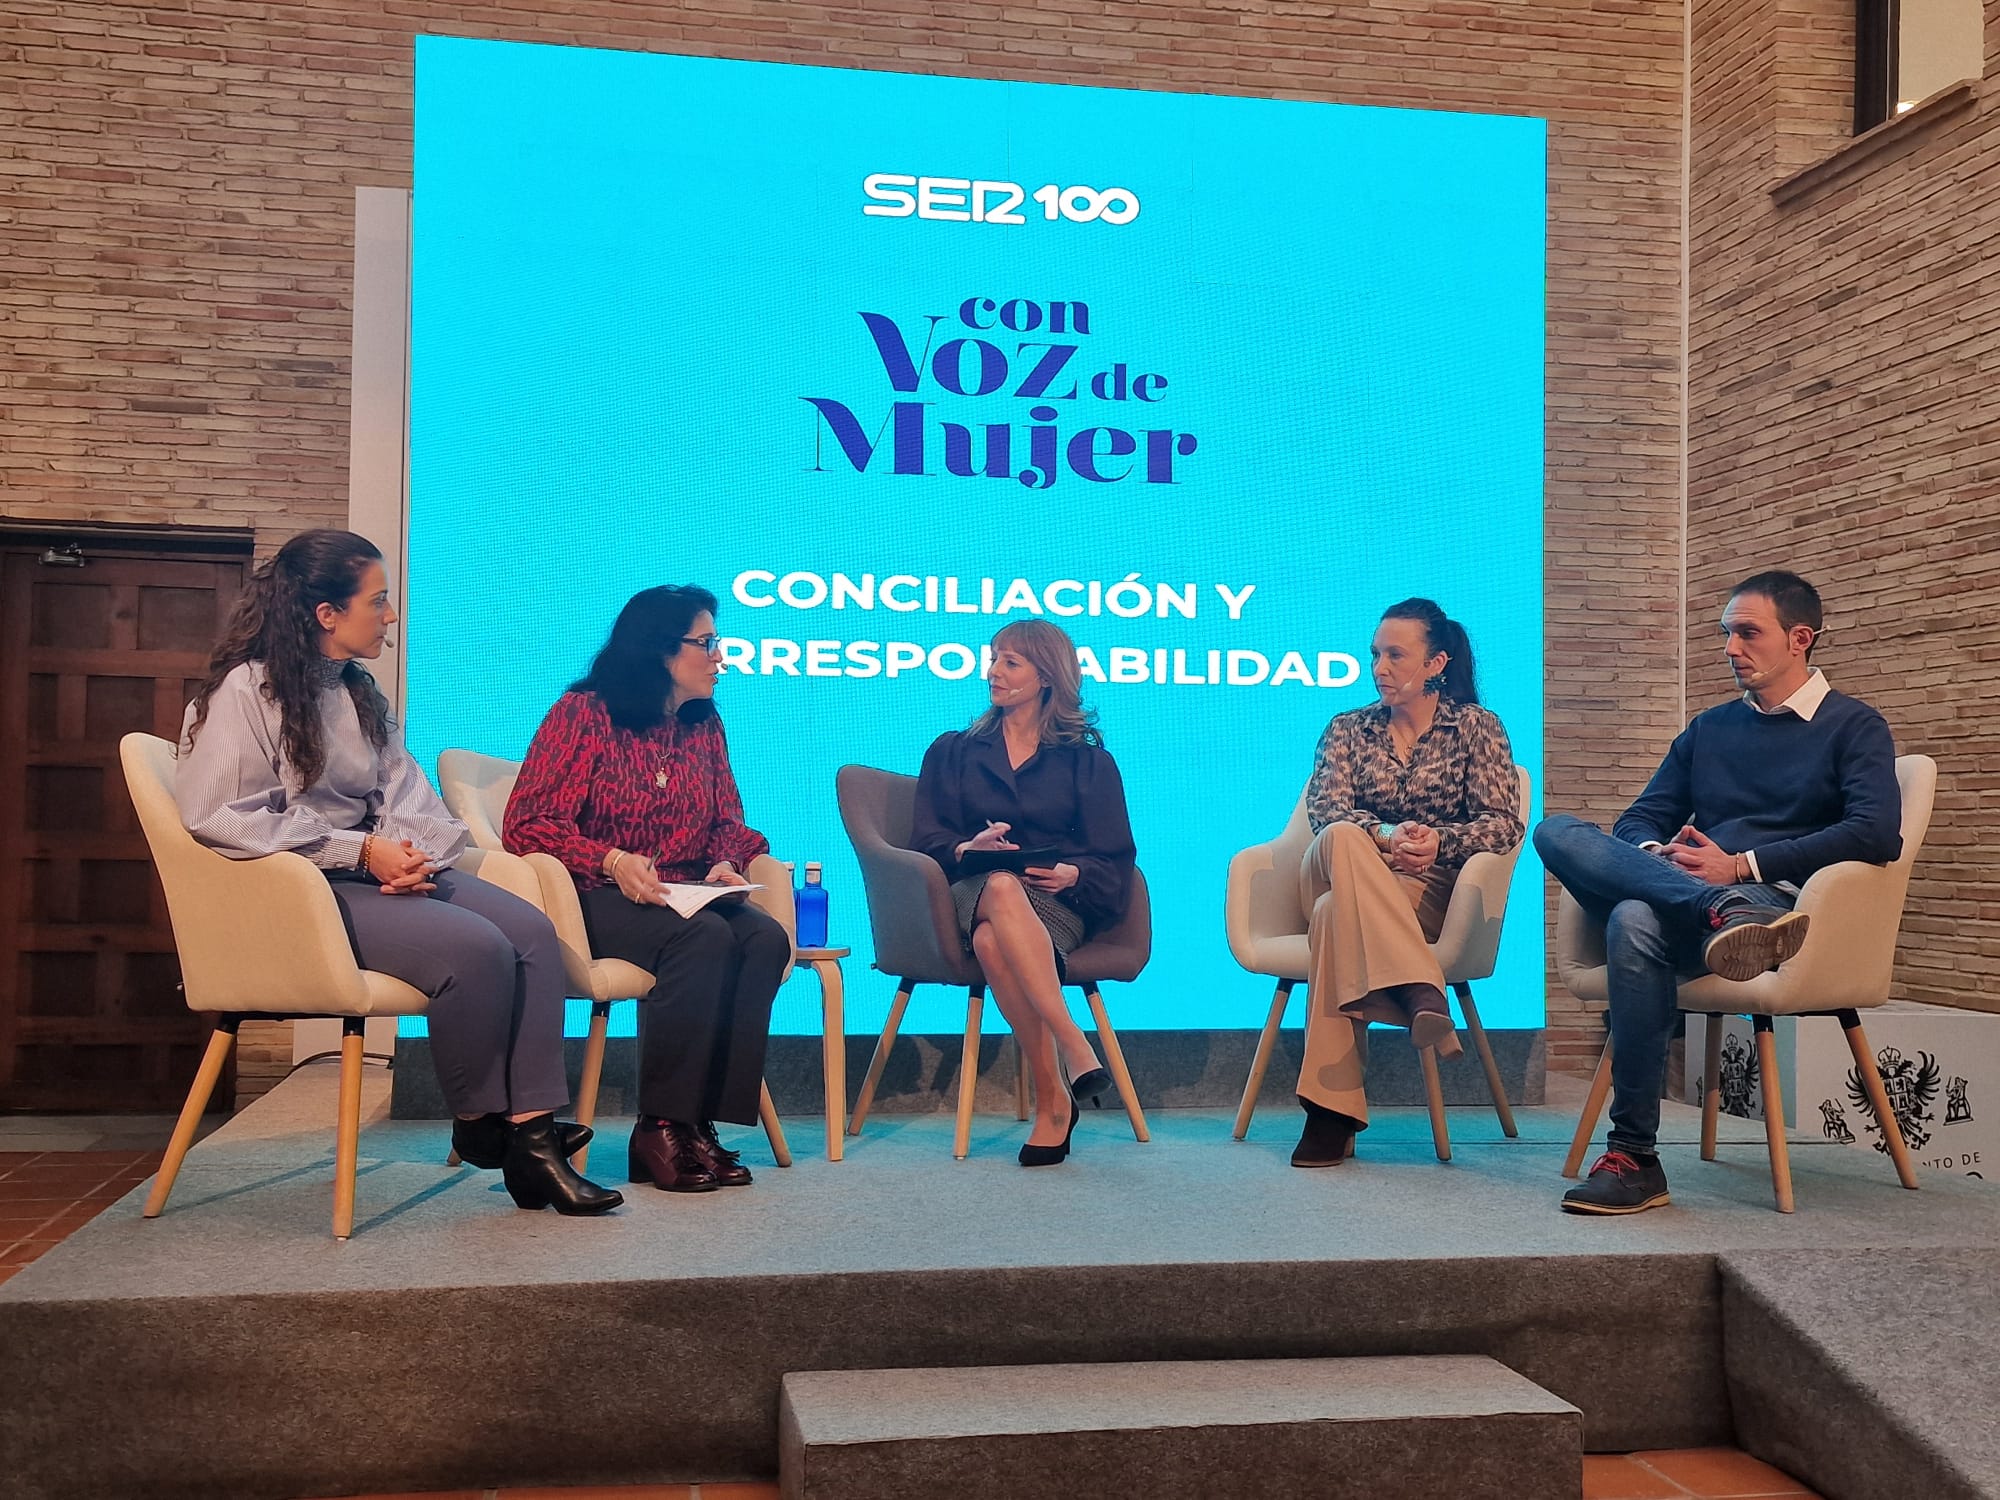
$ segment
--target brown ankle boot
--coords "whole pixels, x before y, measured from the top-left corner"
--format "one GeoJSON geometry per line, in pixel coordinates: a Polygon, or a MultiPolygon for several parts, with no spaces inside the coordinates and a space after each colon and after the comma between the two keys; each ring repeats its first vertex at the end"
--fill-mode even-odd
{"type": "Polygon", "coordinates": [[[655,1187],[668,1192],[711,1192],[721,1185],[699,1151],[697,1131],[693,1125],[651,1116],[641,1116],[631,1137],[628,1152],[628,1178],[632,1183],[651,1182],[655,1187]]]}
{"type": "Polygon", "coordinates": [[[1348,1116],[1319,1105],[1300,1096],[1299,1101],[1305,1112],[1306,1118],[1301,1137],[1291,1156],[1291,1164],[1296,1167],[1309,1168],[1335,1166],[1350,1156],[1360,1123],[1348,1116]]]}
{"type": "Polygon", "coordinates": [[[1429,984],[1412,984],[1398,987],[1401,995],[1410,1008],[1409,1033],[1412,1046],[1420,1049],[1427,1046],[1437,1047],[1440,1056],[1455,1056],[1462,1050],[1457,1043],[1456,1033],[1449,1006],[1441,990],[1429,984]]]}

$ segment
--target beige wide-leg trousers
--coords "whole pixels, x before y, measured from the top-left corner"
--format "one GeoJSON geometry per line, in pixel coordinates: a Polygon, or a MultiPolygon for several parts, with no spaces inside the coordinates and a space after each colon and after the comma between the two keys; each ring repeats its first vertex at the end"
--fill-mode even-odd
{"type": "Polygon", "coordinates": [[[1444,990],[1443,974],[1428,945],[1440,930],[1456,871],[1433,871],[1423,877],[1403,877],[1389,868],[1366,829],[1339,821],[1324,828],[1304,854],[1299,874],[1301,906],[1309,915],[1310,965],[1303,1062],[1297,1086],[1299,1096],[1365,1124],[1369,1117],[1364,1092],[1367,1022],[1371,1019],[1404,1022],[1402,1007],[1378,993],[1397,985],[1424,984],[1444,990]]]}

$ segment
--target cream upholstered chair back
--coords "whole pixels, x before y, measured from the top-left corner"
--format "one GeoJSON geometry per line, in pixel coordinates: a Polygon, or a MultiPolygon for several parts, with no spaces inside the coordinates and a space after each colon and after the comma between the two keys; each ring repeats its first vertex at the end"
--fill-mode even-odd
{"type": "MultiPolygon", "coordinates": [[[[1309,969],[1308,920],[1298,895],[1298,870],[1312,838],[1302,793],[1283,831],[1274,839],[1241,851],[1230,861],[1225,896],[1225,929],[1231,953],[1248,972],[1303,982],[1309,969]]],[[[1450,985],[1489,977],[1495,968],[1509,890],[1525,838],[1504,854],[1480,853],[1469,858],[1457,878],[1437,942],[1432,945],[1450,985]]],[[[1531,803],[1531,775],[1517,765],[1519,812],[1525,826],[1531,803]]]]}
{"type": "MultiPolygon", "coordinates": [[[[1888,998],[1897,942],[1911,871],[1929,829],[1938,775],[1935,760],[1922,754],[1897,757],[1896,772],[1901,798],[1902,849],[1897,860],[1883,866],[1847,861],[1817,870],[1802,887],[1796,908],[1813,919],[1801,952],[1779,969],[1739,983],[1705,975],[1680,985],[1680,1008],[1699,1012],[1787,1014],[1879,1006],[1888,998]]],[[[1581,999],[1602,1002],[1608,997],[1602,924],[1592,919],[1565,890],[1559,899],[1557,967],[1564,984],[1581,999]]]]}
{"type": "Polygon", "coordinates": [[[446,749],[439,754],[438,771],[441,793],[453,815],[466,824],[472,844],[482,851],[503,851],[501,835],[507,804],[519,775],[519,763],[462,749],[446,749]]]}
{"type": "Polygon", "coordinates": [[[326,876],[307,859],[289,852],[236,861],[199,844],[184,828],[174,794],[175,746],[156,736],[132,732],[120,740],[121,763],[139,820],[162,882],[179,955],[186,1000],[193,1011],[318,1016],[357,1016],[422,1013],[426,997],[401,981],[360,969],[326,876]]]}

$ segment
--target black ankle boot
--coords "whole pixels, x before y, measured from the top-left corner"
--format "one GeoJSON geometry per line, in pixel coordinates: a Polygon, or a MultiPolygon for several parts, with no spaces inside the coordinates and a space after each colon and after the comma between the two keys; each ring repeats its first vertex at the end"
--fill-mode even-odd
{"type": "Polygon", "coordinates": [[[622,1205],[622,1193],[591,1183],[573,1171],[560,1143],[552,1115],[546,1114],[508,1125],[508,1142],[502,1166],[504,1184],[519,1208],[536,1210],[551,1206],[564,1215],[599,1215],[622,1205]]]}
{"type": "Polygon", "coordinates": [[[1291,1164],[1296,1167],[1327,1167],[1339,1164],[1349,1156],[1359,1124],[1351,1118],[1300,1097],[1299,1101],[1306,1113],[1306,1122],[1299,1142],[1291,1156],[1291,1164]]]}
{"type": "MultiPolygon", "coordinates": [[[[479,1169],[489,1170],[501,1168],[506,1154],[507,1120],[503,1113],[495,1112],[470,1120],[454,1118],[452,1129],[452,1146],[462,1162],[479,1169]]],[[[594,1133],[591,1127],[575,1122],[557,1122],[555,1127],[561,1150],[565,1157],[573,1157],[593,1139],[594,1133]]]]}

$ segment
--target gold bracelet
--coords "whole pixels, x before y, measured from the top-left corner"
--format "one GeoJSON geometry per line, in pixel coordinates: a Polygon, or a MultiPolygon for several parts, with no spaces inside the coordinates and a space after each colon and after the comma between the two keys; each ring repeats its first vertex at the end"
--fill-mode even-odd
{"type": "Polygon", "coordinates": [[[606,877],[615,881],[617,863],[629,853],[614,845],[608,852],[601,865],[601,869],[606,877]]]}
{"type": "Polygon", "coordinates": [[[356,868],[364,872],[368,870],[373,838],[373,834],[364,834],[361,846],[360,855],[356,868]]]}

